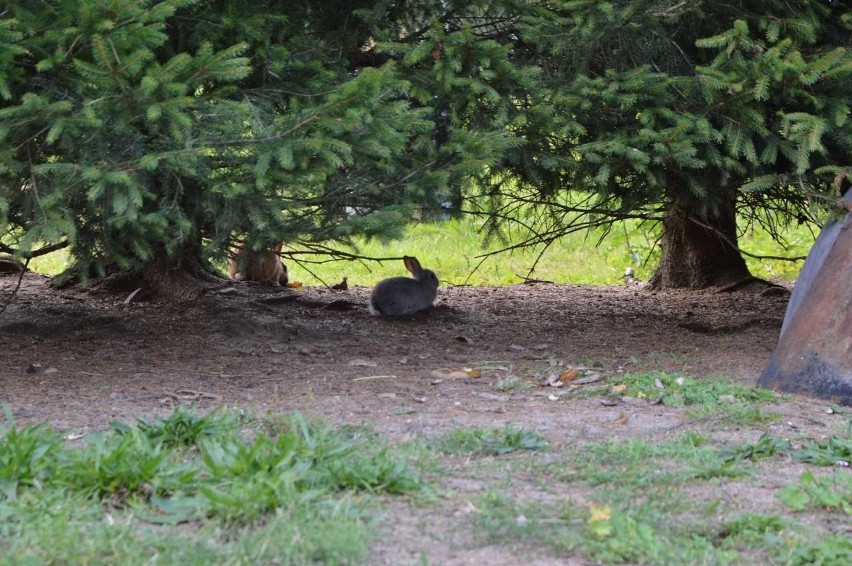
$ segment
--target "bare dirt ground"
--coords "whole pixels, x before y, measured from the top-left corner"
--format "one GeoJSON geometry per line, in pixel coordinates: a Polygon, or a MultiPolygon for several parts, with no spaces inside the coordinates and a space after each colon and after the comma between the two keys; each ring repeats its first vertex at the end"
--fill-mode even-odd
{"type": "MultiPolygon", "coordinates": [[[[597,287],[543,284],[485,288],[441,288],[437,308],[427,315],[406,319],[379,319],[366,313],[367,288],[333,291],[322,288],[276,289],[253,284],[238,284],[234,293],[213,293],[195,303],[176,307],[147,302],[123,304],[124,295],[52,289],[47,278],[27,273],[15,299],[0,317],[0,402],[7,403],[19,424],[44,421],[72,435],[104,429],[112,422],[169,413],[178,402],[192,403],[202,411],[223,405],[258,412],[299,411],[337,423],[365,423],[392,440],[435,434],[461,426],[501,426],[506,422],[538,431],[554,444],[617,438],[658,438],[682,432],[684,412],[636,398],[608,408],[597,398],[575,398],[538,385],[563,366],[582,365],[606,378],[619,373],[661,370],[698,378],[714,375],[747,385],[755,383],[776,342],[788,297],[706,292],[654,292],[638,287],[597,287]],[[511,374],[535,385],[522,391],[501,391],[493,385],[511,374]],[[481,377],[469,377],[458,369],[485,367],[481,377]]],[[[506,549],[465,548],[465,540],[424,543],[430,535],[416,517],[396,517],[394,544],[386,540],[374,547],[371,563],[416,563],[419,544],[431,544],[432,564],[515,563],[506,549]],[[397,543],[409,535],[411,544],[397,543]]],[[[794,396],[772,408],[782,416],[772,427],[790,428],[821,438],[833,430],[819,410],[827,403],[794,396]]],[[[0,305],[17,283],[17,275],[0,276],[0,305]]],[[[526,558],[524,564],[563,563],[526,558]]]]}
{"type": "MultiPolygon", "coordinates": [[[[510,421],[545,432],[557,413],[564,416],[566,405],[549,401],[547,389],[483,397],[504,370],[478,378],[457,378],[449,371],[480,365],[509,368],[513,374],[537,383],[553,364],[584,365],[606,374],[658,370],[698,377],[713,375],[752,385],[776,343],[787,297],[705,292],[652,292],[636,287],[592,287],[543,284],[485,288],[442,288],[438,306],[431,314],[409,319],[372,318],[366,311],[367,288],[336,292],[314,287],[296,291],[239,283],[236,293],[214,294],[196,303],[175,307],[149,302],[123,304],[124,295],[53,290],[48,279],[28,273],[14,301],[0,317],[0,397],[10,403],[19,422],[49,421],[59,430],[85,432],[104,428],[111,422],[162,413],[177,401],[194,401],[202,408],[221,404],[263,411],[298,410],[340,422],[371,422],[381,433],[393,435],[470,424],[510,421]]],[[[573,432],[587,438],[614,434],[598,410],[594,419],[586,419],[573,432]]],[[[18,277],[0,277],[0,299],[8,296],[18,277]]]]}

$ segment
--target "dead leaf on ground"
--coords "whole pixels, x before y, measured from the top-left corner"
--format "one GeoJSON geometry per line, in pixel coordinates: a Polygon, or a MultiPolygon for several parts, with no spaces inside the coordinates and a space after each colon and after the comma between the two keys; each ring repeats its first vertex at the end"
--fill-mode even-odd
{"type": "Polygon", "coordinates": [[[440,379],[442,380],[447,379],[449,380],[466,379],[473,377],[466,369],[457,370],[453,370],[445,368],[430,371],[430,375],[434,378],[440,379]]]}
{"type": "Polygon", "coordinates": [[[620,395],[626,392],[628,388],[626,384],[617,384],[619,385],[614,385],[610,387],[610,392],[615,394],[620,395]]]}
{"type": "Polygon", "coordinates": [[[570,367],[565,370],[559,374],[559,381],[565,383],[573,381],[578,378],[580,373],[578,369],[574,367],[570,367]]]}
{"type": "Polygon", "coordinates": [[[479,368],[463,368],[462,372],[463,371],[466,373],[469,378],[477,378],[481,377],[483,371],[479,368]]]}
{"type": "Polygon", "coordinates": [[[302,282],[298,281],[293,281],[291,282],[290,282],[285,285],[287,288],[296,289],[301,289],[303,286],[302,282]]]}
{"type": "Polygon", "coordinates": [[[595,373],[585,377],[579,378],[581,369],[577,367],[571,367],[558,374],[549,374],[543,385],[546,386],[558,388],[566,384],[573,386],[571,387],[594,383],[601,380],[603,376],[599,373],[595,373]]]}
{"type": "Polygon", "coordinates": [[[616,406],[620,404],[620,402],[618,399],[614,398],[605,398],[600,401],[603,406],[609,406],[607,407],[616,406]]]}
{"type": "Polygon", "coordinates": [[[589,517],[588,522],[594,522],[607,521],[612,518],[612,511],[610,506],[606,505],[592,505],[590,509],[589,517]]]}
{"type": "Polygon", "coordinates": [[[373,361],[361,359],[353,359],[347,364],[355,367],[377,367],[377,363],[373,361]]]}
{"type": "Polygon", "coordinates": [[[629,419],[627,414],[623,412],[621,412],[616,422],[618,424],[623,425],[627,424],[627,423],[629,419]]]}
{"type": "Polygon", "coordinates": [[[473,345],[474,341],[469,337],[464,335],[460,335],[455,337],[455,340],[464,343],[471,345],[473,345]]]}

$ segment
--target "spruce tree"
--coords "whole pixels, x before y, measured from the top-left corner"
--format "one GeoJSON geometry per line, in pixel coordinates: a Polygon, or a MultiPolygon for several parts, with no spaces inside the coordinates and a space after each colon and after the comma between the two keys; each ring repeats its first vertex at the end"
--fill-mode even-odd
{"type": "Polygon", "coordinates": [[[364,6],[354,1],[344,10],[323,2],[274,1],[132,0],[8,1],[0,27],[0,222],[3,228],[3,248],[24,258],[61,245],[69,246],[77,273],[102,275],[109,266],[142,272],[154,290],[174,298],[195,297],[207,283],[206,258],[223,256],[236,238],[256,249],[281,240],[292,244],[348,239],[355,235],[388,236],[398,232],[415,210],[436,199],[430,195],[460,183],[463,176],[500,153],[500,144],[485,145],[490,131],[466,130],[440,148],[435,142],[431,94],[404,78],[395,61],[374,65],[354,65],[352,60],[372,40],[354,12],[364,6]]]}
{"type": "Polygon", "coordinates": [[[536,9],[523,12],[518,28],[514,61],[542,67],[540,90],[525,105],[525,120],[518,133],[527,143],[506,155],[502,169],[481,180],[494,218],[542,208],[536,241],[549,241],[568,230],[633,216],[663,221],[662,260],[653,281],[659,287],[703,287],[728,284],[750,276],[737,246],[736,210],[752,213],[752,218],[780,217],[789,220],[809,217],[811,199],[830,196],[852,169],[852,120],[848,98],[852,88],[852,17],[844,2],[775,1],[685,2],[652,0],[624,1],[574,0],[566,2],[532,2],[536,9]],[[518,183],[507,191],[506,176],[518,183]]]}
{"type": "Polygon", "coordinates": [[[735,210],[747,207],[788,218],[807,215],[810,196],[827,194],[850,173],[850,15],[839,3],[626,1],[458,0],[353,0],[344,4],[307,0],[112,0],[7,1],[0,22],[0,247],[24,257],[67,244],[80,274],[102,273],[108,265],[144,272],[151,283],[175,296],[194,295],[205,278],[204,260],[222,255],[236,238],[257,249],[279,240],[305,245],[357,235],[392,236],[415,213],[447,204],[487,214],[497,223],[543,211],[531,242],[549,241],[568,230],[635,216],[663,221],[663,260],[655,280],[658,285],[699,287],[738,280],[749,275],[736,244],[735,210]]]}

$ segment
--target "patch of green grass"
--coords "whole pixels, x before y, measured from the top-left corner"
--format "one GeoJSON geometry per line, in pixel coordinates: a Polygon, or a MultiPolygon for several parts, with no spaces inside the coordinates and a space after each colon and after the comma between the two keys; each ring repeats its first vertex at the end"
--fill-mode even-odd
{"type": "MultiPolygon", "coordinates": [[[[808,225],[781,227],[780,234],[785,241],[781,243],[775,242],[766,231],[756,227],[752,229],[745,229],[738,240],[739,247],[752,254],[760,256],[807,256],[812,246],[819,229],[808,225]]],[[[747,256],[745,260],[748,267],[752,274],[765,279],[776,280],[795,281],[804,262],[795,262],[759,259],[747,256]]],[[[745,228],[741,220],[740,225],[741,229],[745,228]]]]}
{"type": "Polygon", "coordinates": [[[848,465],[852,457],[852,422],[850,422],[849,431],[846,436],[832,435],[826,442],[811,438],[804,439],[802,446],[796,450],[789,440],[776,438],[766,432],[755,442],[725,448],[720,451],[720,455],[725,461],[738,460],[750,460],[754,461],[771,457],[777,454],[785,454],[800,462],[821,466],[848,465]]]}
{"type": "Polygon", "coordinates": [[[652,373],[648,374],[629,374],[612,380],[609,390],[598,389],[599,393],[616,391],[619,395],[623,395],[657,401],[667,406],[689,408],[691,416],[698,418],[713,415],[720,415],[721,421],[736,425],[759,425],[776,420],[780,417],[774,412],[764,412],[761,406],[777,401],[777,395],[771,391],[754,387],[745,387],[726,380],[711,377],[696,379],[665,373],[652,373]]]}
{"type": "Polygon", "coordinates": [[[140,497],[144,499],[154,496],[169,496],[194,483],[200,470],[186,462],[171,458],[167,449],[161,444],[153,442],[140,429],[130,429],[124,434],[99,434],[88,437],[85,449],[65,451],[59,465],[53,472],[47,483],[93,498],[108,498],[116,505],[121,505],[129,498],[140,497]]]}
{"type": "Polygon", "coordinates": [[[698,417],[705,416],[714,415],[718,413],[722,413],[721,421],[732,426],[755,427],[760,427],[779,420],[780,416],[776,411],[764,411],[761,407],[759,403],[737,402],[720,408],[713,407],[712,404],[706,404],[702,406],[693,414],[698,417]]]}
{"type": "MultiPolygon", "coordinates": [[[[190,408],[180,405],[171,414],[164,418],[158,418],[153,421],[138,420],[135,426],[142,433],[153,442],[168,448],[179,446],[195,446],[203,439],[234,432],[239,425],[237,418],[229,414],[210,413],[204,416],[199,416],[190,408]]],[[[133,430],[130,426],[120,423],[113,423],[113,430],[123,435],[129,433],[133,430]]]]}
{"type": "MultiPolygon", "coordinates": [[[[611,564],[706,564],[783,563],[813,557],[840,565],[846,548],[820,526],[804,525],[783,515],[747,513],[724,521],[726,501],[719,499],[699,509],[692,493],[698,482],[707,482],[723,492],[731,479],[756,470],[749,462],[791,451],[789,444],[764,434],[757,442],[732,449],[719,449],[704,433],[689,431],[669,441],[617,440],[589,443],[547,453],[546,463],[525,463],[525,473],[534,475],[542,492],[541,497],[514,498],[493,490],[476,503],[475,532],[481,543],[507,546],[519,555],[535,550],[560,558],[578,558],[587,562],[611,564]],[[567,483],[573,492],[582,493],[581,505],[560,495],[567,483]]],[[[780,491],[800,508],[849,513],[852,476],[839,471],[834,479],[806,480],[780,491]]]]}
{"type": "Polygon", "coordinates": [[[142,565],[155,563],[188,565],[227,564],[344,564],[363,563],[371,535],[371,522],[364,513],[343,503],[331,503],[322,507],[304,505],[291,509],[279,509],[267,515],[258,524],[226,526],[214,521],[202,521],[184,524],[177,528],[153,525],[139,520],[136,508],[129,511],[113,510],[105,512],[101,505],[87,499],[57,493],[13,506],[0,504],[0,564],[117,564],[142,565]]]}
{"type": "Polygon", "coordinates": [[[34,258],[29,263],[28,268],[38,273],[53,276],[62,272],[71,262],[71,258],[67,249],[62,249],[40,257],[34,258]]]}
{"type": "Polygon", "coordinates": [[[668,442],[650,443],[643,440],[609,441],[582,444],[571,452],[570,458],[545,465],[544,470],[560,481],[570,482],[583,481],[595,486],[617,486],[623,490],[645,489],[657,485],[680,485],[690,480],[739,477],[748,471],[738,462],[727,462],[720,457],[717,450],[707,443],[706,437],[695,433],[688,433],[668,442]]]}
{"type": "Polygon", "coordinates": [[[839,510],[848,515],[852,515],[852,474],[846,471],[838,472],[828,476],[816,477],[811,471],[806,471],[800,476],[798,484],[786,486],[779,491],[778,496],[784,504],[792,510],[799,511],[810,509],[816,509],[839,510]]]}
{"type": "Polygon", "coordinates": [[[777,515],[766,515],[751,513],[746,513],[723,524],[719,533],[725,547],[744,549],[758,545],[770,545],[778,542],[779,534],[787,528],[787,521],[777,515]]]}
{"type": "Polygon", "coordinates": [[[0,427],[0,496],[8,500],[15,500],[20,490],[37,488],[50,478],[51,473],[55,468],[62,445],[61,439],[46,424],[31,425],[18,429],[12,418],[6,417],[11,426],[4,429],[0,427]]]}
{"type": "MultiPolygon", "coordinates": [[[[480,264],[482,254],[500,249],[506,245],[497,240],[483,244],[482,222],[469,217],[443,222],[426,222],[415,224],[406,229],[401,240],[387,241],[355,239],[356,249],[363,255],[373,257],[398,257],[409,254],[418,257],[424,266],[434,270],[445,284],[496,285],[518,283],[537,259],[540,249],[519,250],[490,257],[480,264]]],[[[658,239],[657,231],[630,220],[622,226],[617,225],[598,246],[603,230],[595,230],[567,235],[551,245],[538,262],[533,277],[560,283],[606,285],[621,284],[625,267],[632,266],[638,279],[648,280],[657,264],[658,252],[652,248],[658,239]]],[[[385,277],[406,274],[401,261],[359,263],[345,261],[301,266],[293,260],[287,260],[291,278],[309,284],[319,284],[317,277],[328,283],[334,283],[347,276],[351,284],[368,286],[385,277]]],[[[776,243],[763,230],[747,230],[739,241],[743,249],[758,255],[806,255],[815,238],[806,226],[789,228],[781,231],[787,241],[787,249],[776,243]]],[[[772,279],[795,280],[801,263],[754,259],[749,257],[745,261],[756,276],[772,279]]],[[[32,260],[30,267],[37,272],[54,275],[60,272],[69,264],[67,249],[32,260]]],[[[526,235],[516,231],[509,234],[509,241],[517,241],[526,235]]]]}
{"type": "Polygon", "coordinates": [[[837,535],[831,535],[814,542],[797,545],[785,562],[791,566],[810,565],[818,564],[824,566],[845,566],[852,563],[852,540],[849,536],[837,535]]]}
{"type": "Polygon", "coordinates": [[[705,533],[705,526],[680,522],[669,522],[669,517],[661,516],[651,505],[640,505],[624,509],[597,506],[590,509],[585,535],[581,548],[586,556],[600,563],[679,564],[720,564],[737,563],[740,559],[738,552],[717,546],[712,538],[705,533]]]}
{"type": "Polygon", "coordinates": [[[201,495],[209,506],[211,513],[228,521],[251,521],[273,509],[307,503],[325,494],[355,492],[399,494],[418,491],[421,486],[420,480],[407,465],[404,459],[397,457],[377,439],[366,435],[353,435],[351,429],[336,430],[320,422],[310,422],[298,416],[291,419],[289,427],[281,429],[276,436],[258,435],[251,443],[237,436],[217,441],[204,440],[200,446],[206,469],[216,484],[202,488],[201,495]]]}
{"type": "Polygon", "coordinates": [[[532,502],[521,504],[517,500],[492,491],[477,501],[476,506],[477,511],[474,517],[474,534],[480,542],[485,544],[512,545],[519,543],[543,545],[560,551],[574,548],[581,542],[582,538],[577,525],[582,523],[583,509],[573,505],[567,500],[558,504],[544,504],[532,502]]]}
{"type": "Polygon", "coordinates": [[[547,443],[542,436],[534,431],[523,429],[516,429],[507,423],[502,429],[466,428],[453,430],[438,441],[438,449],[442,452],[447,454],[481,456],[499,456],[522,450],[542,450],[547,447],[547,443]]]}
{"type": "Polygon", "coordinates": [[[667,406],[680,407],[695,405],[741,402],[771,403],[777,400],[776,394],[771,391],[754,387],[745,387],[723,379],[709,378],[694,379],[672,374],[660,373],[649,374],[629,374],[611,381],[613,385],[627,385],[626,395],[642,398],[655,399],[662,394],[662,403],[667,406]]]}
{"type": "Polygon", "coordinates": [[[850,421],[846,436],[832,435],[827,441],[823,442],[813,439],[810,440],[798,450],[793,452],[793,456],[796,460],[807,463],[824,466],[832,466],[840,463],[849,466],[852,461],[852,421],[850,421]]]}
{"type": "Polygon", "coordinates": [[[474,517],[475,534],[481,543],[514,547],[518,555],[529,553],[523,548],[547,551],[556,557],[583,557],[586,561],[607,564],[629,563],[646,564],[738,564],[744,561],[743,552],[767,552],[767,543],[784,547],[787,542],[780,535],[772,516],[763,521],[756,516],[717,526],[705,521],[685,520],[667,513],[665,509],[688,508],[689,504],[681,505],[682,494],[675,490],[670,493],[660,492],[658,497],[643,503],[630,502],[630,498],[582,506],[567,500],[556,502],[521,502],[492,491],[476,502],[477,513],[474,517]],[[760,538],[758,533],[764,533],[768,538],[760,538]]]}
{"type": "Polygon", "coordinates": [[[678,490],[661,489],[642,502],[626,494],[615,496],[600,491],[597,503],[576,504],[566,499],[524,503],[496,492],[490,492],[476,502],[477,511],[473,523],[479,543],[513,548],[517,555],[527,555],[532,551],[546,550],[550,555],[561,558],[581,558],[585,561],[606,564],[740,564],[747,563],[847,564],[850,539],[818,533],[778,515],[747,513],[726,521],[714,520],[711,515],[695,517],[693,503],[681,501],[687,497],[678,490]]]}
{"type": "Polygon", "coordinates": [[[14,423],[0,430],[0,564],[34,563],[162,563],[189,564],[230,563],[341,564],[361,561],[366,553],[372,519],[368,509],[377,502],[375,495],[417,493],[425,486],[405,457],[371,434],[354,429],[340,429],[296,415],[277,421],[272,434],[257,420],[247,426],[234,415],[213,413],[200,417],[182,408],[167,417],[114,428],[88,438],[84,448],[71,447],[46,426],[15,427],[14,423]],[[179,536],[159,524],[179,524],[187,532],[179,536]]]}
{"type": "Polygon", "coordinates": [[[720,455],[724,461],[741,460],[750,460],[755,461],[771,457],[777,454],[789,454],[792,450],[792,445],[788,440],[778,439],[766,432],[754,443],[747,443],[722,449],[720,455]]]}
{"type": "Polygon", "coordinates": [[[614,482],[635,487],[656,483],[668,483],[674,480],[673,472],[664,470],[662,464],[674,455],[666,447],[653,445],[641,440],[632,440],[624,441],[610,440],[599,443],[589,443],[581,444],[572,455],[568,462],[560,462],[547,467],[556,472],[557,480],[569,482],[584,481],[594,485],[602,485],[614,482]]]}

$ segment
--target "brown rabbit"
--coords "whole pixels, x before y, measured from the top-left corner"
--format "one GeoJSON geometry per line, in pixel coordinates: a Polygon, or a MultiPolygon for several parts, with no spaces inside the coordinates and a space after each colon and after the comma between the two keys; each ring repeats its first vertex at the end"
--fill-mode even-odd
{"type": "Polygon", "coordinates": [[[228,270],[231,278],[237,280],[255,281],[269,283],[275,285],[285,285],[289,282],[287,269],[280,257],[283,243],[276,244],[272,250],[266,249],[259,252],[253,252],[244,248],[242,243],[236,245],[228,260],[228,270]]]}

